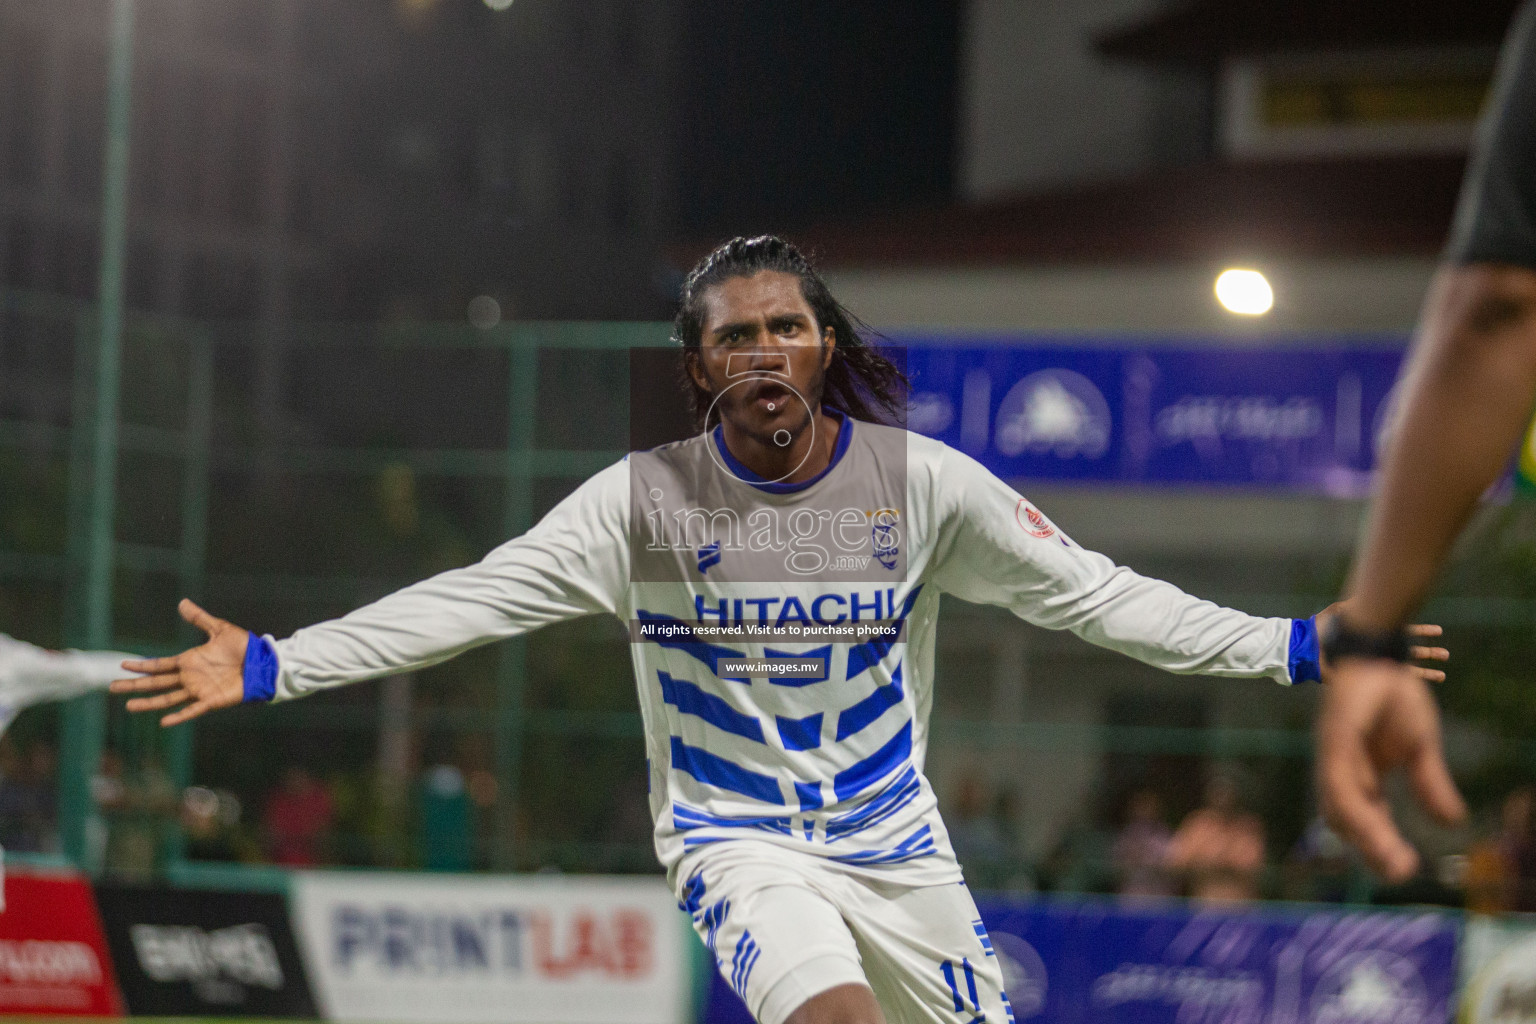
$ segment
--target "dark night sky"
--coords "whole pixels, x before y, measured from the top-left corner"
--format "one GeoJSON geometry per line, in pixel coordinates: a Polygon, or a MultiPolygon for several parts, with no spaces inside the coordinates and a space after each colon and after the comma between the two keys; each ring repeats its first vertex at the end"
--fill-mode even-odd
{"type": "Polygon", "coordinates": [[[680,228],[685,232],[778,230],[870,210],[942,201],[951,196],[955,167],[960,0],[888,0],[875,4],[813,0],[776,0],[771,5],[708,1],[691,4],[683,84],[686,97],[677,148],[681,169],[680,228]]]}

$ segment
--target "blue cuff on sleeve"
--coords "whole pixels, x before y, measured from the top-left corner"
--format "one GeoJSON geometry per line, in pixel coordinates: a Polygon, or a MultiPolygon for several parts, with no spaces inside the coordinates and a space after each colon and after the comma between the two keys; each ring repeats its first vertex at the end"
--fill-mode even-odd
{"type": "Polygon", "coordinates": [[[1292,683],[1321,682],[1321,676],[1319,644],[1315,618],[1293,619],[1289,651],[1289,669],[1292,683]]]}
{"type": "Polygon", "coordinates": [[[274,698],[278,669],[278,662],[274,646],[269,638],[251,633],[243,666],[243,699],[245,703],[270,701],[274,698]]]}

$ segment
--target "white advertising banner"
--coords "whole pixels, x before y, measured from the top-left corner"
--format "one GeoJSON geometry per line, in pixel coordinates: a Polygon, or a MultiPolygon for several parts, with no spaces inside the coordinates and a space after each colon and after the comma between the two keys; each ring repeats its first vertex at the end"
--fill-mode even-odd
{"type": "Polygon", "coordinates": [[[1464,928],[1460,956],[1462,995],[1461,1011],[1458,1017],[1459,1024],[1531,1024],[1536,1021],[1536,915],[1511,915],[1501,918],[1470,916],[1464,928]]]}
{"type": "Polygon", "coordinates": [[[293,916],[321,1014],[333,1021],[412,1022],[422,1024],[680,1024],[690,1012],[688,930],[672,894],[661,880],[581,876],[492,876],[307,872],[294,876],[293,916]]]}

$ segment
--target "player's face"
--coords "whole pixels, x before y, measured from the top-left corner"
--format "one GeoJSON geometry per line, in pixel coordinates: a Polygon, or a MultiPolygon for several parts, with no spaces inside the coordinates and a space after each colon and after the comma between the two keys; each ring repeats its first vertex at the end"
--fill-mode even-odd
{"type": "Polygon", "coordinates": [[[797,438],[810,424],[821,403],[826,369],[832,358],[835,339],[832,329],[820,330],[796,275],[775,271],[762,271],[752,276],[731,278],[709,289],[704,296],[705,319],[698,359],[690,363],[690,372],[699,385],[717,397],[715,409],[727,424],[765,443],[784,429],[797,438]]]}

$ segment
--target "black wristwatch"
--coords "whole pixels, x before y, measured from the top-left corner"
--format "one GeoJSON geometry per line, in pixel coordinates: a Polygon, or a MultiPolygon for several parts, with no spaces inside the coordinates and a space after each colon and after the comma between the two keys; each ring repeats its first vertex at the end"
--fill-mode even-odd
{"type": "Polygon", "coordinates": [[[1357,628],[1345,621],[1342,616],[1334,614],[1320,637],[1320,646],[1325,658],[1332,662],[1351,657],[1389,660],[1406,664],[1410,659],[1410,637],[1401,629],[1374,630],[1357,628]]]}

